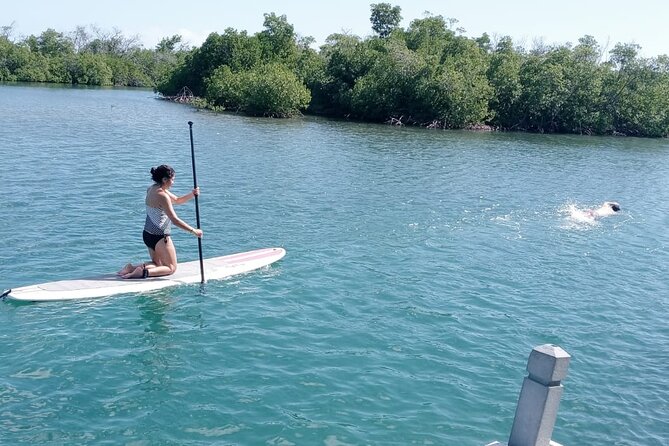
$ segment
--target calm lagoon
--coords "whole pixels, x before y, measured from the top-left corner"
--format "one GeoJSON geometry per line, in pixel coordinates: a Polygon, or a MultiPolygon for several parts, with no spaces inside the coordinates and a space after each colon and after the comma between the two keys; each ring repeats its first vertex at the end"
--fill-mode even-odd
{"type": "MultiPolygon", "coordinates": [[[[536,344],[557,344],[573,355],[553,439],[565,445],[666,445],[669,441],[669,329],[666,321],[669,308],[669,141],[646,139],[439,131],[306,118],[290,120],[262,119],[205,112],[156,99],[149,90],[50,87],[0,84],[0,289],[114,271],[127,261],[141,261],[146,255],[140,236],[144,218],[143,196],[152,166],[168,162],[177,170],[176,193],[186,193],[192,185],[188,122],[193,120],[205,257],[282,245],[289,254],[270,268],[224,281],[82,302],[19,305],[0,301],[0,444],[56,444],[479,445],[508,438],[528,355],[536,344]],[[606,200],[620,201],[623,212],[590,225],[569,219],[568,207],[592,207],[606,200]]],[[[181,261],[197,259],[195,238],[176,229],[174,237],[181,261]]],[[[182,219],[195,224],[193,202],[177,209],[182,219]]]]}

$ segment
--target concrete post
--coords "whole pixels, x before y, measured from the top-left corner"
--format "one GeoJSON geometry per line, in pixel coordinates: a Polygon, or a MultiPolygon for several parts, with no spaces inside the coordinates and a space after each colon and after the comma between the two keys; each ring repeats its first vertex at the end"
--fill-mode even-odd
{"type": "Polygon", "coordinates": [[[509,446],[549,446],[563,389],[561,382],[566,376],[570,359],[570,355],[560,347],[548,344],[544,344],[533,349],[528,359],[527,370],[530,374],[524,379],[509,440],[509,446]]]}
{"type": "MultiPolygon", "coordinates": [[[[546,344],[534,348],[529,357],[527,366],[528,376],[524,379],[509,440],[508,446],[560,446],[556,443],[551,441],[552,434],[563,389],[561,382],[566,376],[571,355],[558,346],[546,344]]],[[[501,446],[499,442],[489,443],[489,446],[501,446]]]]}

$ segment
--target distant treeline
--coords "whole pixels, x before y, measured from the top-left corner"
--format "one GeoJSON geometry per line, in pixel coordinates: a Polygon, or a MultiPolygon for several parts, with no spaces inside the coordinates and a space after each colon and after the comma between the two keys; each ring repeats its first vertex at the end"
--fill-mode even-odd
{"type": "Polygon", "coordinates": [[[490,128],[521,131],[666,137],[669,133],[669,57],[640,58],[638,44],[616,44],[605,59],[603,50],[592,36],[582,37],[577,45],[535,46],[531,51],[515,45],[508,36],[494,41],[486,34],[478,38],[465,37],[454,19],[431,15],[412,21],[407,29],[400,27],[401,9],[386,3],[371,4],[371,25],[375,35],[365,38],[344,34],[332,34],[318,51],[313,49],[313,37],[300,38],[285,16],[264,14],[264,30],[253,35],[228,28],[222,34],[212,33],[199,49],[180,46],[180,35],[165,39],[153,50],[147,50],[117,34],[92,38],[82,28],[68,36],[51,30],[15,43],[6,34],[0,37],[0,80],[79,83],[99,85],[152,86],[164,96],[174,95],[186,85],[199,98],[196,102],[201,106],[262,116],[289,117],[302,112],[370,121],[440,128],[490,128]]]}
{"type": "Polygon", "coordinates": [[[118,31],[106,32],[96,28],[77,27],[75,31],[67,34],[48,29],[37,36],[32,35],[16,42],[12,40],[13,26],[2,26],[0,30],[0,81],[43,82],[106,86],[110,85],[142,87],[154,87],[163,79],[168,78],[191,50],[179,45],[182,37],[178,36],[163,39],[154,50],[147,50],[140,45],[138,37],[126,38],[118,31]]]}

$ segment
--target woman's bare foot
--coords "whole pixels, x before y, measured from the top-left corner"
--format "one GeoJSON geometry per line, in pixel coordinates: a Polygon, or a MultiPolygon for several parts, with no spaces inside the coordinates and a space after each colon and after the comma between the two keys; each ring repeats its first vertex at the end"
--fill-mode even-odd
{"type": "Polygon", "coordinates": [[[144,271],[144,267],[140,265],[141,266],[138,266],[131,272],[121,275],[121,278],[125,279],[142,278],[143,276],[144,271]]]}
{"type": "Polygon", "coordinates": [[[128,274],[134,270],[136,268],[130,263],[128,263],[119,271],[117,273],[118,276],[122,276],[128,274]]]}

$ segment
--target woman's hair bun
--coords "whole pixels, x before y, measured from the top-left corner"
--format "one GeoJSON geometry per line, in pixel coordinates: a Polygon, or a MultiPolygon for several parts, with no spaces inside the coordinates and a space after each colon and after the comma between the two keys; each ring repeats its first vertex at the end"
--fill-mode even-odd
{"type": "Polygon", "coordinates": [[[160,185],[164,179],[173,177],[175,173],[174,169],[168,165],[164,164],[157,167],[152,167],[150,172],[152,177],[153,181],[160,185]]]}

